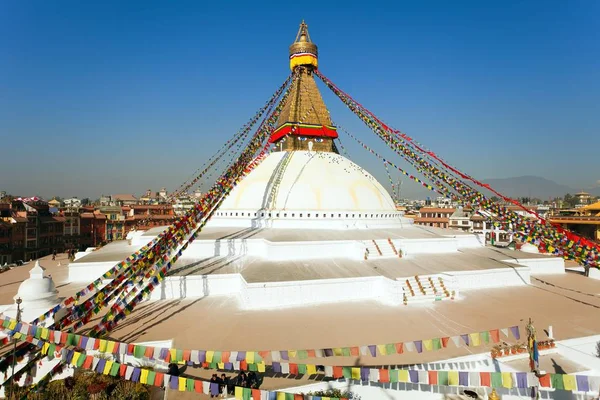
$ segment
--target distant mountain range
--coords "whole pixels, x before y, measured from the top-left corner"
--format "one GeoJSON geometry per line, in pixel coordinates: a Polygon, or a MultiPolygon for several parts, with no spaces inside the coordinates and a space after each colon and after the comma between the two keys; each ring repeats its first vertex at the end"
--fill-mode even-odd
{"type": "MultiPolygon", "coordinates": [[[[497,191],[508,197],[514,198],[523,197],[538,198],[544,200],[556,197],[561,197],[568,193],[575,194],[582,189],[575,189],[565,185],[562,185],[548,179],[536,176],[523,176],[498,179],[489,179],[484,181],[497,191]]],[[[600,189],[594,190],[585,190],[596,196],[600,189]]]]}
{"type": "MultiPolygon", "coordinates": [[[[574,188],[564,185],[559,184],[551,180],[536,176],[522,176],[497,179],[488,179],[483,181],[498,192],[505,196],[512,198],[519,198],[524,197],[537,198],[541,200],[546,200],[557,197],[562,197],[569,192],[572,195],[582,190],[581,188],[574,188]]],[[[425,198],[429,197],[434,198],[438,195],[419,186],[413,185],[405,192],[407,198],[425,198]]],[[[592,189],[586,188],[582,189],[594,196],[600,196],[600,187],[592,189]]],[[[488,197],[494,196],[493,193],[472,184],[474,186],[488,197]]]]}

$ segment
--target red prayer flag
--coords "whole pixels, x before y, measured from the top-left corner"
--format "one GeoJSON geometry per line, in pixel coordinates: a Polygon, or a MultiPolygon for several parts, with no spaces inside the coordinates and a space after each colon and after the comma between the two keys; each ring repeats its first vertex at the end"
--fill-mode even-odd
{"type": "Polygon", "coordinates": [[[184,350],[183,353],[183,360],[186,361],[190,361],[191,357],[191,350],[184,350]]]}
{"type": "Polygon", "coordinates": [[[86,369],[90,369],[92,365],[94,356],[88,355],[85,360],[83,365],[81,366],[86,369]]]}
{"type": "MultiPolygon", "coordinates": [[[[133,355],[135,347],[136,346],[132,344],[128,344],[127,349],[127,354],[129,355],[133,355]]],[[[165,361],[167,361],[166,359],[165,361]]]]}
{"type": "Polygon", "coordinates": [[[395,346],[397,354],[403,354],[403,343],[396,343],[395,346]]]}
{"type": "Polygon", "coordinates": [[[164,373],[157,372],[155,376],[155,379],[154,386],[161,387],[163,386],[164,377],[164,373]]]}
{"type": "Polygon", "coordinates": [[[294,400],[304,400],[304,395],[302,394],[294,394],[294,400]]]}
{"type": "Polygon", "coordinates": [[[261,400],[261,393],[260,389],[252,389],[252,399],[255,400],[261,400]]]}
{"type": "Polygon", "coordinates": [[[194,388],[197,393],[203,393],[203,385],[202,381],[196,380],[195,380],[194,384],[194,388]]]}
{"type": "Polygon", "coordinates": [[[125,377],[127,368],[127,364],[121,364],[119,370],[119,376],[124,377],[125,377]]]}
{"type": "Polygon", "coordinates": [[[350,348],[351,352],[351,355],[354,356],[359,356],[359,347],[352,347],[350,348]]]}
{"type": "Polygon", "coordinates": [[[312,357],[312,358],[316,357],[316,354],[314,349],[310,350],[307,350],[307,353],[308,357],[312,357]]]}
{"type": "MultiPolygon", "coordinates": [[[[337,379],[338,378],[342,378],[343,376],[342,367],[340,366],[334,366],[333,369],[333,377],[337,379]]],[[[291,365],[290,368],[291,370],[291,365]]]]}
{"type": "Polygon", "coordinates": [[[289,368],[290,374],[294,375],[298,375],[298,365],[294,363],[290,363],[289,366],[289,368]]]}
{"type": "Polygon", "coordinates": [[[148,358],[152,358],[154,353],[154,347],[153,347],[147,346],[144,353],[144,356],[148,358]]]}
{"type": "Polygon", "coordinates": [[[228,351],[223,351],[222,354],[222,362],[225,363],[229,363],[230,361],[230,352],[228,351]]]}
{"type": "Polygon", "coordinates": [[[66,344],[66,342],[68,335],[66,332],[61,332],[61,336],[60,341],[61,344],[66,344]]]}
{"type": "Polygon", "coordinates": [[[438,375],[437,371],[428,371],[429,385],[437,385],[438,381],[438,375]]]}
{"type": "Polygon", "coordinates": [[[448,337],[442,337],[441,339],[441,343],[443,348],[446,348],[448,344],[450,338],[448,337]]]}
{"type": "Polygon", "coordinates": [[[380,382],[383,383],[389,383],[390,379],[389,378],[389,370],[385,369],[380,369],[379,372],[380,378],[380,382]]]}
{"type": "Polygon", "coordinates": [[[248,368],[246,360],[242,360],[241,362],[240,360],[240,370],[246,371],[247,369],[248,371],[248,368]]]}
{"type": "Polygon", "coordinates": [[[539,380],[541,386],[544,387],[551,387],[550,374],[546,374],[546,375],[540,377],[539,380]]]}
{"type": "Polygon", "coordinates": [[[489,372],[480,372],[480,385],[483,386],[490,387],[491,385],[491,373],[489,372]]]}
{"type": "Polygon", "coordinates": [[[500,342],[499,329],[494,329],[489,331],[491,339],[492,339],[493,343],[498,343],[500,342]]]}

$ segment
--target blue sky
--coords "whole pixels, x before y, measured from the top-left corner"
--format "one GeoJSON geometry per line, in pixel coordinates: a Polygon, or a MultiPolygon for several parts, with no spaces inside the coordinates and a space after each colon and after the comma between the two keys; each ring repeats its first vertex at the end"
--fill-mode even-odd
{"type": "MultiPolygon", "coordinates": [[[[147,188],[175,188],[256,112],[288,75],[287,49],[304,17],[312,38],[319,46],[321,72],[395,128],[401,129],[468,173],[482,179],[536,174],[576,188],[592,187],[600,178],[597,163],[600,138],[600,32],[597,25],[600,1],[407,2],[326,2],[267,2],[45,1],[5,0],[0,3],[0,135],[2,141],[0,190],[22,195],[98,197],[102,193],[141,192],[147,188]]],[[[385,149],[333,95],[320,86],[335,121],[386,155],[385,149]]],[[[387,178],[382,165],[342,134],[351,157],[385,183],[387,178]]]]}

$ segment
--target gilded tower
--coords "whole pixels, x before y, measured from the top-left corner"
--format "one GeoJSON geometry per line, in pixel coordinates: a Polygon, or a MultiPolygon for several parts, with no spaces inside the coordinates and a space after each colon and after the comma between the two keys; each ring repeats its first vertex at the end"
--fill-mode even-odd
{"type": "Polygon", "coordinates": [[[332,124],[330,116],[314,79],[313,72],[318,66],[318,50],[316,44],[311,41],[306,23],[302,21],[294,43],[289,48],[290,67],[297,77],[292,85],[289,97],[278,119],[277,127],[271,136],[270,142],[276,144],[276,149],[281,151],[306,150],[337,152],[333,140],[338,137],[336,129],[332,124]]]}

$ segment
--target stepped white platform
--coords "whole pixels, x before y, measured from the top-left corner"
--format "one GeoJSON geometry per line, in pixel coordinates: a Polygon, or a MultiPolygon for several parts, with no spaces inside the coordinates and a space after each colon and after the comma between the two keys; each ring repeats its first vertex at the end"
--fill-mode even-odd
{"type": "MultiPolygon", "coordinates": [[[[410,296],[404,282],[417,276],[424,283],[430,276],[437,283],[441,277],[447,291],[456,300],[461,292],[486,288],[529,285],[533,274],[564,274],[564,263],[562,259],[538,254],[485,247],[475,235],[444,229],[398,224],[391,229],[288,229],[238,228],[208,225],[173,267],[169,276],[152,295],[152,299],[180,299],[220,295],[235,296],[242,309],[267,309],[348,301],[375,300],[383,304],[398,306],[405,304],[405,293],[409,304],[436,301],[435,290],[410,296]]],[[[69,266],[69,281],[87,283],[92,276],[98,276],[156,236],[164,228],[156,228],[144,233],[138,233],[131,241],[131,246],[125,241],[112,243],[97,251],[86,253],[69,266]]],[[[450,297],[438,288],[439,293],[445,301],[450,297]]]]}

